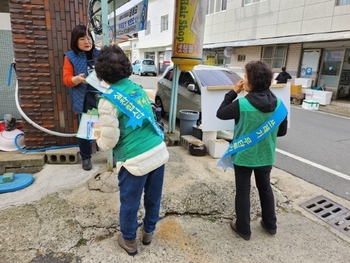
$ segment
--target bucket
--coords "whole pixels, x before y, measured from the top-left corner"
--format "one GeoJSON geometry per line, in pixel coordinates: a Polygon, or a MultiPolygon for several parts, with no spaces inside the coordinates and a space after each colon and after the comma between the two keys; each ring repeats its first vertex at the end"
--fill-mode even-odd
{"type": "Polygon", "coordinates": [[[199,118],[199,112],[197,111],[184,109],[179,111],[180,123],[180,137],[183,135],[192,135],[192,128],[196,123],[199,118]]]}

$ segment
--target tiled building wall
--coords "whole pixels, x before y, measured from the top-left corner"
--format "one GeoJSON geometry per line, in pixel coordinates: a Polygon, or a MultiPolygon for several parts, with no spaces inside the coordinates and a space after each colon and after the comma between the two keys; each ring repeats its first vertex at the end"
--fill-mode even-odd
{"type": "MultiPolygon", "coordinates": [[[[10,74],[10,66],[12,61],[14,57],[13,42],[11,30],[10,18],[10,14],[1,12],[0,17],[1,24],[0,25],[0,63],[0,96],[1,100],[0,105],[0,121],[2,121],[2,117],[6,114],[10,114],[17,119],[21,119],[21,116],[19,112],[16,107],[15,98],[16,76],[13,67],[11,77],[10,74]]],[[[2,11],[7,11],[3,7],[2,11]]]]}
{"type": "MultiPolygon", "coordinates": [[[[63,55],[69,48],[70,32],[76,24],[86,24],[86,15],[88,0],[59,0],[55,1],[45,0],[9,0],[13,41],[19,87],[19,95],[21,108],[32,121],[46,129],[65,134],[74,134],[77,130],[77,122],[75,114],[72,112],[70,100],[67,88],[62,83],[62,75],[63,55]]],[[[25,121],[24,129],[26,148],[33,149],[59,145],[77,144],[76,137],[63,137],[50,134],[32,126],[29,122],[25,121]]]]}
{"type": "Polygon", "coordinates": [[[298,44],[290,44],[288,47],[288,51],[286,63],[286,68],[288,73],[293,77],[292,80],[293,82],[296,77],[299,71],[300,64],[300,60],[302,55],[302,44],[300,43],[298,44]]]}

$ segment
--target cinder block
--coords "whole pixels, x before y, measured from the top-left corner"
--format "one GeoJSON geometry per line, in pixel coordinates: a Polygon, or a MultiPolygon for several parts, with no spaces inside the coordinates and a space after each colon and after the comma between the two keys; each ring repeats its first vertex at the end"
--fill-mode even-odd
{"type": "Polygon", "coordinates": [[[179,146],[180,140],[178,136],[169,136],[168,139],[168,146],[179,146]]]}
{"type": "Polygon", "coordinates": [[[209,140],[208,151],[210,156],[211,156],[214,158],[221,158],[222,156],[228,148],[230,144],[228,141],[221,139],[218,139],[214,140],[209,140]]]}
{"type": "Polygon", "coordinates": [[[78,162],[79,158],[78,157],[79,149],[78,147],[75,147],[71,148],[65,148],[57,150],[52,150],[46,151],[47,161],[47,163],[52,164],[74,164],[78,162]]]}
{"type": "Polygon", "coordinates": [[[197,138],[191,135],[182,135],[180,139],[180,145],[182,145],[185,149],[189,150],[189,145],[192,141],[197,140],[198,140],[197,138]]]}

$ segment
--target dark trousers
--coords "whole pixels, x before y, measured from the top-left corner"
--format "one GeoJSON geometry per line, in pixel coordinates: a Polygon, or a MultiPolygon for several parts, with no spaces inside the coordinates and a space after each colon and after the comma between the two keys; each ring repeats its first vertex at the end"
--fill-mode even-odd
{"type": "MultiPolygon", "coordinates": [[[[91,145],[92,141],[91,140],[79,139],[79,145],[80,153],[82,160],[89,159],[91,158],[91,145]]],[[[97,99],[96,94],[96,93],[91,92],[87,92],[85,96],[84,106],[83,111],[84,112],[86,113],[87,111],[97,107],[96,104],[97,99]]],[[[79,116],[78,118],[80,123],[81,114],[79,114],[79,116]]]]}
{"type": "Polygon", "coordinates": [[[264,223],[267,228],[273,230],[277,229],[276,220],[277,222],[275,211],[275,205],[273,192],[270,183],[270,174],[273,166],[255,167],[253,168],[234,165],[235,174],[236,190],[235,206],[236,214],[236,221],[237,229],[242,233],[247,235],[251,235],[250,222],[250,193],[251,183],[250,179],[253,170],[254,174],[257,188],[259,193],[261,209],[262,209],[262,219],[264,223]]]}

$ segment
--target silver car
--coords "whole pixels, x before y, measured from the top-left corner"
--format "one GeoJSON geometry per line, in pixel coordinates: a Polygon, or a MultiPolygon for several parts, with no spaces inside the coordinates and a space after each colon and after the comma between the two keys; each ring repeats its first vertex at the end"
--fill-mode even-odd
{"type": "MultiPolygon", "coordinates": [[[[212,86],[232,86],[242,79],[240,76],[231,70],[221,67],[201,65],[197,65],[190,71],[183,71],[180,73],[178,89],[177,108],[176,117],[179,118],[179,109],[187,109],[201,112],[201,91],[203,87],[212,86]]],[[[162,108],[162,116],[163,116],[170,111],[170,105],[173,73],[173,66],[169,66],[165,71],[157,84],[158,85],[155,97],[155,103],[162,108]]],[[[216,137],[228,140],[232,140],[232,131],[219,131],[216,137]]],[[[197,124],[201,124],[201,120],[198,120],[197,124]]]]}
{"type": "MultiPolygon", "coordinates": [[[[180,73],[178,90],[177,109],[187,109],[201,112],[201,91],[202,87],[211,86],[228,86],[233,85],[242,79],[242,78],[231,70],[221,67],[201,65],[196,65],[192,71],[183,71],[180,73]]],[[[170,105],[173,73],[173,67],[169,66],[164,72],[162,77],[159,81],[155,98],[155,103],[162,108],[162,114],[169,113],[170,109],[170,105]]],[[[177,118],[179,118],[179,113],[177,110],[177,118]]]]}

